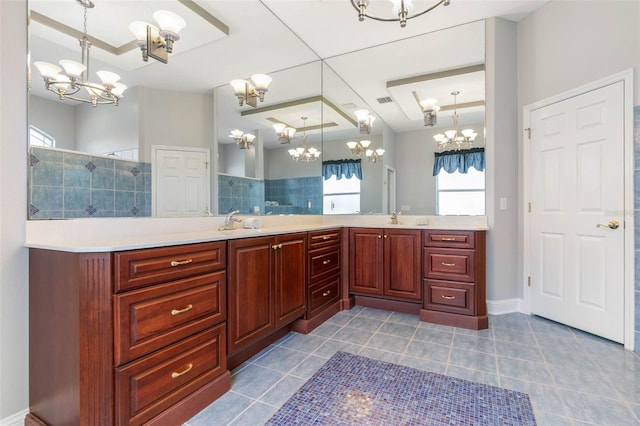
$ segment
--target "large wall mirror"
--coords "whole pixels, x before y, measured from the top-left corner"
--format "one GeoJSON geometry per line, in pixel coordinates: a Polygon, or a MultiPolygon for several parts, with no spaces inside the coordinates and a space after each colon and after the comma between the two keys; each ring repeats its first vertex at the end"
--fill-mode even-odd
{"type": "MultiPolygon", "coordinates": [[[[457,111],[459,129],[472,128],[477,135],[474,147],[484,147],[484,21],[479,21],[347,53],[321,58],[277,16],[279,4],[266,1],[186,1],[113,2],[95,0],[95,7],[86,9],[86,29],[91,42],[89,79],[96,80],[95,70],[115,71],[128,87],[118,106],[89,104],[64,100],[47,91],[39,71],[31,66],[29,120],[34,139],[46,147],[29,146],[29,219],[127,216],[134,217],[224,214],[235,209],[247,214],[375,214],[401,211],[406,214],[437,214],[439,197],[446,195],[432,176],[434,153],[440,151],[432,136],[454,128],[452,113],[457,111]],[[134,20],[152,21],[154,10],[169,9],[187,22],[165,64],[151,58],[146,63],[128,26],[134,20]],[[255,73],[267,73],[272,80],[262,102],[241,106],[228,81],[248,78],[255,73]],[[323,162],[358,163],[363,177],[358,187],[325,187],[323,162]],[[177,184],[171,172],[151,177],[173,164],[195,162],[207,163],[200,183],[185,187],[177,184]],[[439,109],[435,126],[425,126],[419,100],[437,98],[439,109]],[[320,150],[317,161],[295,161],[289,150],[320,150]],[[356,110],[368,110],[375,119],[373,126],[364,132],[356,119],[356,110]],[[171,194],[178,194],[185,208],[158,209],[157,203],[171,207],[171,194]],[[274,123],[296,130],[288,138],[276,133],[274,123]],[[368,149],[348,148],[347,143],[364,144],[368,149]],[[242,135],[252,135],[243,147],[242,135]],[[173,157],[173,149],[187,152],[173,157]],[[459,91],[454,107],[452,92],[459,91]],[[55,140],[55,150],[45,146],[55,140]]],[[[30,0],[29,55],[31,63],[39,60],[57,64],[62,58],[80,62],[81,52],[78,42],[84,30],[84,7],[76,0],[30,0]]]]}

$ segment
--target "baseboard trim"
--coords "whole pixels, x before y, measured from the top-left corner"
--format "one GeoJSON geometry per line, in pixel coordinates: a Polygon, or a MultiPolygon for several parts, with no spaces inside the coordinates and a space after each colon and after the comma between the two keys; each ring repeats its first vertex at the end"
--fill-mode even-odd
{"type": "Polygon", "coordinates": [[[29,414],[29,408],[22,411],[0,420],[0,426],[24,426],[25,417],[29,414]]]}
{"type": "Polygon", "coordinates": [[[498,315],[516,312],[524,313],[523,307],[523,303],[522,299],[514,298],[515,299],[491,300],[487,300],[487,310],[490,315],[498,315]]]}

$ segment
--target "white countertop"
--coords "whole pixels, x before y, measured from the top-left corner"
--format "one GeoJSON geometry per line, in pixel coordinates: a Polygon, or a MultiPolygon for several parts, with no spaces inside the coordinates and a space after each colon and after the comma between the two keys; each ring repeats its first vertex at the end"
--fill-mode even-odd
{"type": "MultiPolygon", "coordinates": [[[[381,227],[411,229],[478,230],[488,230],[486,216],[398,216],[398,224],[391,224],[389,215],[295,215],[291,216],[257,216],[261,222],[261,229],[243,229],[241,224],[236,224],[237,229],[222,231],[217,230],[224,222],[224,217],[164,218],[113,218],[58,220],[37,220],[27,221],[25,245],[30,248],[37,248],[71,252],[106,252],[166,246],[251,237],[275,235],[285,233],[313,231],[345,226],[354,227],[381,227]]],[[[240,219],[249,217],[238,215],[240,219]]]]}

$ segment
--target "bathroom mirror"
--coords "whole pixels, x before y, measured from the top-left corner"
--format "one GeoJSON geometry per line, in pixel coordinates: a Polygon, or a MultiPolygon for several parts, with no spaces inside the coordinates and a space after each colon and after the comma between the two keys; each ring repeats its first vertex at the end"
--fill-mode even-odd
{"type": "MultiPolygon", "coordinates": [[[[102,193],[101,202],[113,207],[112,216],[147,216],[151,214],[151,145],[198,147],[210,151],[212,168],[210,205],[212,212],[222,214],[229,208],[219,203],[224,192],[219,174],[265,181],[309,178],[313,193],[303,193],[290,212],[275,196],[264,187],[264,202],[279,202],[274,207],[248,200],[241,210],[252,211],[257,206],[261,214],[270,212],[321,213],[321,159],[356,159],[345,143],[360,136],[353,111],[364,106],[377,118],[369,138],[386,152],[375,164],[361,156],[365,179],[362,183],[360,213],[383,213],[402,210],[408,214],[435,214],[435,184],[431,175],[434,146],[432,135],[445,129],[422,127],[421,111],[408,113],[396,100],[406,95],[387,83],[484,63],[484,25],[482,21],[328,58],[323,61],[261,2],[201,2],[203,10],[230,27],[229,34],[184,5],[191,2],[159,2],[185,17],[189,23],[165,65],[151,59],[145,64],[127,28],[132,19],[150,19],[157,2],[99,2],[87,14],[88,35],[102,41],[106,40],[125,53],[106,53],[95,41],[91,51],[90,71],[106,69],[119,73],[128,88],[119,107],[61,102],[52,94],[45,91],[40,73],[32,66],[30,82],[30,124],[47,136],[54,136],[58,147],[79,152],[63,156],[49,152],[29,159],[40,168],[29,176],[29,193],[39,192],[41,198],[54,201],[52,205],[31,205],[30,218],[65,218],[110,215],[108,207],[90,214],[92,189],[86,190],[86,166],[91,162],[97,171],[112,167],[112,177],[95,175],[99,185],[113,187],[113,194],[102,193]],[[286,123],[305,131],[306,142],[322,151],[322,158],[316,163],[295,163],[288,157],[288,146],[279,143],[268,119],[285,121],[268,113],[271,105],[286,109],[286,123]],[[239,106],[227,82],[236,78],[247,78],[258,71],[273,76],[264,103],[255,107],[239,106]],[[262,161],[238,148],[228,133],[236,128],[257,133],[256,143],[261,144],[262,161]],[[126,8],[126,19],[104,19],[119,15],[111,9],[117,6],[126,8]],[[111,153],[133,160],[137,151],[137,160],[118,166],[111,153]],[[236,168],[229,168],[239,153],[244,157],[236,168]],[[75,212],[63,212],[63,205],[75,205],[75,212]],[[323,119],[341,120],[338,127],[323,119]],[[70,182],[77,188],[64,190],[64,184],[70,182]],[[85,144],[88,135],[93,135],[91,147],[85,144]],[[391,98],[394,102],[382,103],[378,99],[391,98]],[[451,45],[451,38],[465,42],[451,45]],[[36,178],[47,185],[34,185],[36,178]],[[321,117],[313,122],[314,112],[321,117]],[[119,57],[114,66],[112,56],[119,57]]],[[[78,34],[69,35],[55,25],[55,21],[82,30],[82,8],[72,0],[49,1],[31,0],[30,61],[42,60],[54,63],[63,58],[79,60],[78,34]]],[[[482,117],[471,122],[463,108],[458,110],[460,125],[474,124],[482,136],[482,117]]],[[[451,105],[448,93],[456,86],[464,100],[464,86],[449,84],[440,97],[441,105],[451,105]]],[[[442,110],[438,120],[445,127],[451,127],[451,111],[442,110]]],[[[291,144],[301,143],[302,134],[297,131],[291,144]]],[[[260,196],[260,183],[252,189],[260,196]]]]}

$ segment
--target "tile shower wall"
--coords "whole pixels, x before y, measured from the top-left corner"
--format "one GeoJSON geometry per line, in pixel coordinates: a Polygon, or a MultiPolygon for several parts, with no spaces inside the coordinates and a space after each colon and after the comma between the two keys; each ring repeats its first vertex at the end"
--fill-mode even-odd
{"type": "Polygon", "coordinates": [[[640,353],[640,105],[634,107],[634,128],[633,132],[634,142],[634,209],[635,251],[634,255],[635,273],[635,351],[640,353]]]}
{"type": "Polygon", "coordinates": [[[220,174],[218,176],[218,193],[219,213],[224,214],[235,210],[239,210],[243,214],[265,213],[265,183],[263,180],[220,174]],[[254,211],[255,206],[258,206],[259,212],[254,211]]]}
{"type": "Polygon", "coordinates": [[[56,149],[31,147],[29,151],[30,170],[29,213],[30,219],[56,219],[102,217],[142,217],[151,216],[151,164],[111,158],[103,156],[94,156],[76,152],[56,149]]]}
{"type": "Polygon", "coordinates": [[[270,205],[265,206],[266,212],[276,214],[322,214],[322,202],[323,198],[322,177],[306,177],[302,178],[278,179],[265,181],[265,196],[267,202],[277,202],[278,206],[270,205]]]}

